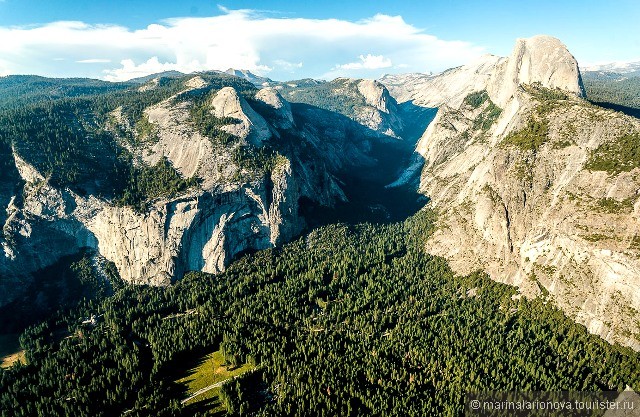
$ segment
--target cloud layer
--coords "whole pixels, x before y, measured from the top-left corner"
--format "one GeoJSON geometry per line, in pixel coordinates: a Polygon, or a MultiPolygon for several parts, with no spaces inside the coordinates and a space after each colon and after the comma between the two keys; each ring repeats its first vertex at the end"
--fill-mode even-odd
{"type": "Polygon", "coordinates": [[[370,69],[374,69],[387,68],[392,66],[391,60],[381,55],[375,55],[367,54],[367,56],[361,55],[359,56],[360,62],[354,62],[346,64],[338,65],[334,69],[351,70],[370,69]]]}
{"type": "Polygon", "coordinates": [[[56,22],[39,26],[11,28],[0,27],[0,75],[21,73],[54,76],[88,76],[118,81],[168,70],[187,72],[232,68],[245,69],[276,79],[286,79],[307,77],[332,78],[339,76],[362,77],[378,77],[384,72],[438,71],[467,62],[485,52],[482,48],[460,41],[446,41],[430,35],[407,23],[399,16],[377,15],[371,18],[354,22],[335,19],[275,18],[249,10],[222,10],[222,15],[202,18],[175,18],[137,30],[111,25],[89,25],[82,22],[56,22]]]}

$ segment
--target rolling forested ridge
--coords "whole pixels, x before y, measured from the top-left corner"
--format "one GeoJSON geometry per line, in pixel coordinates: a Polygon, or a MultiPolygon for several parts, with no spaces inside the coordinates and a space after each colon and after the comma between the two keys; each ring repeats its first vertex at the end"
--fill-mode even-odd
{"type": "Polygon", "coordinates": [[[82,302],[78,307],[28,329],[20,338],[29,363],[0,371],[0,408],[3,417],[40,415],[55,416],[163,416],[206,415],[208,409],[221,405],[213,400],[180,405],[185,388],[173,382],[184,373],[185,358],[221,349],[228,367],[251,363],[255,369],[221,385],[219,400],[232,415],[295,416],[374,415],[385,416],[462,415],[464,392],[471,390],[614,390],[629,387],[640,389],[640,355],[629,349],[610,345],[566,317],[542,298],[531,300],[519,296],[513,287],[497,283],[478,272],[465,277],[453,274],[443,259],[424,254],[420,244],[431,231],[434,212],[424,210],[403,222],[386,225],[334,225],[322,227],[289,244],[243,257],[218,276],[195,272],[169,288],[122,286],[109,298],[82,302]]]}

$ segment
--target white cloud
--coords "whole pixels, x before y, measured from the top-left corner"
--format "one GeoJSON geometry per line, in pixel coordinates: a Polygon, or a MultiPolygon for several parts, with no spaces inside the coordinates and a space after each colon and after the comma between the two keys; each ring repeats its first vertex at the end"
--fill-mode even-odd
{"type": "Polygon", "coordinates": [[[303,67],[303,63],[301,62],[295,63],[280,59],[276,59],[273,63],[278,68],[288,72],[293,73],[298,69],[299,69],[303,67]]]}
{"type": "Polygon", "coordinates": [[[187,18],[174,18],[137,30],[115,25],[91,25],[81,22],[56,22],[38,26],[17,27],[0,27],[0,55],[3,59],[2,71],[12,73],[36,73],[53,76],[97,76],[111,80],[124,80],[158,71],[175,70],[183,72],[230,68],[245,69],[277,79],[287,78],[294,74],[306,77],[362,76],[369,74],[372,69],[401,68],[411,71],[441,70],[464,63],[484,53],[484,49],[466,42],[442,40],[406,23],[400,16],[379,15],[357,22],[335,19],[314,19],[266,16],[251,10],[221,10],[223,14],[211,17],[187,18]],[[368,55],[360,57],[360,61],[336,66],[335,62],[347,62],[367,50],[368,55]],[[97,55],[100,59],[86,59],[97,55]],[[65,61],[52,61],[61,57],[65,61]]]}
{"type": "Polygon", "coordinates": [[[376,69],[387,68],[392,66],[391,60],[381,55],[375,55],[367,54],[367,56],[361,55],[359,56],[360,62],[354,62],[346,64],[338,65],[333,69],[355,70],[364,69],[376,69]]]}

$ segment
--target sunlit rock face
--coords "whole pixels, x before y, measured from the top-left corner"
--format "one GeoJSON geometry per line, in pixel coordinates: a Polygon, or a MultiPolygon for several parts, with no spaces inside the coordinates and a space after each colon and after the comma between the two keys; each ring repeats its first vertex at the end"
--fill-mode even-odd
{"type": "MultiPolygon", "coordinates": [[[[547,35],[518,40],[511,56],[504,58],[487,56],[475,63],[434,76],[419,78],[403,89],[402,79],[391,79],[389,88],[399,101],[410,99],[440,109],[415,148],[424,167],[418,171],[420,191],[429,196],[440,214],[437,232],[425,245],[428,252],[446,257],[457,272],[466,273],[479,269],[485,270],[493,279],[518,286],[525,295],[545,297],[556,304],[571,317],[605,339],[640,349],[638,311],[640,307],[640,254],[637,242],[640,208],[638,193],[640,189],[639,168],[615,173],[586,169],[590,156],[600,145],[618,140],[622,135],[640,131],[640,122],[636,119],[594,106],[583,100],[584,94],[577,62],[561,42],[547,35]],[[476,106],[470,94],[486,91],[485,101],[476,106]]],[[[412,173],[404,173],[406,182],[412,173]]]]}

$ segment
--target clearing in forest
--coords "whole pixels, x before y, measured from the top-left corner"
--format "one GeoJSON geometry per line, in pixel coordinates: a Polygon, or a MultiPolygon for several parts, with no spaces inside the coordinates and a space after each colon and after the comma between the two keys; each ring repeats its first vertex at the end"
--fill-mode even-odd
{"type": "Polygon", "coordinates": [[[219,399],[220,385],[225,381],[240,375],[256,367],[249,364],[234,366],[225,364],[224,356],[221,350],[219,350],[208,354],[198,359],[186,373],[186,376],[176,380],[176,383],[184,385],[187,389],[186,398],[190,398],[199,391],[204,391],[184,403],[187,405],[191,404],[204,406],[211,411],[225,411],[219,399]],[[205,389],[213,385],[218,385],[206,391],[205,389]]]}
{"type": "Polygon", "coordinates": [[[5,368],[12,366],[16,362],[26,363],[24,350],[21,349],[19,342],[19,334],[0,334],[0,367],[5,368]]]}

